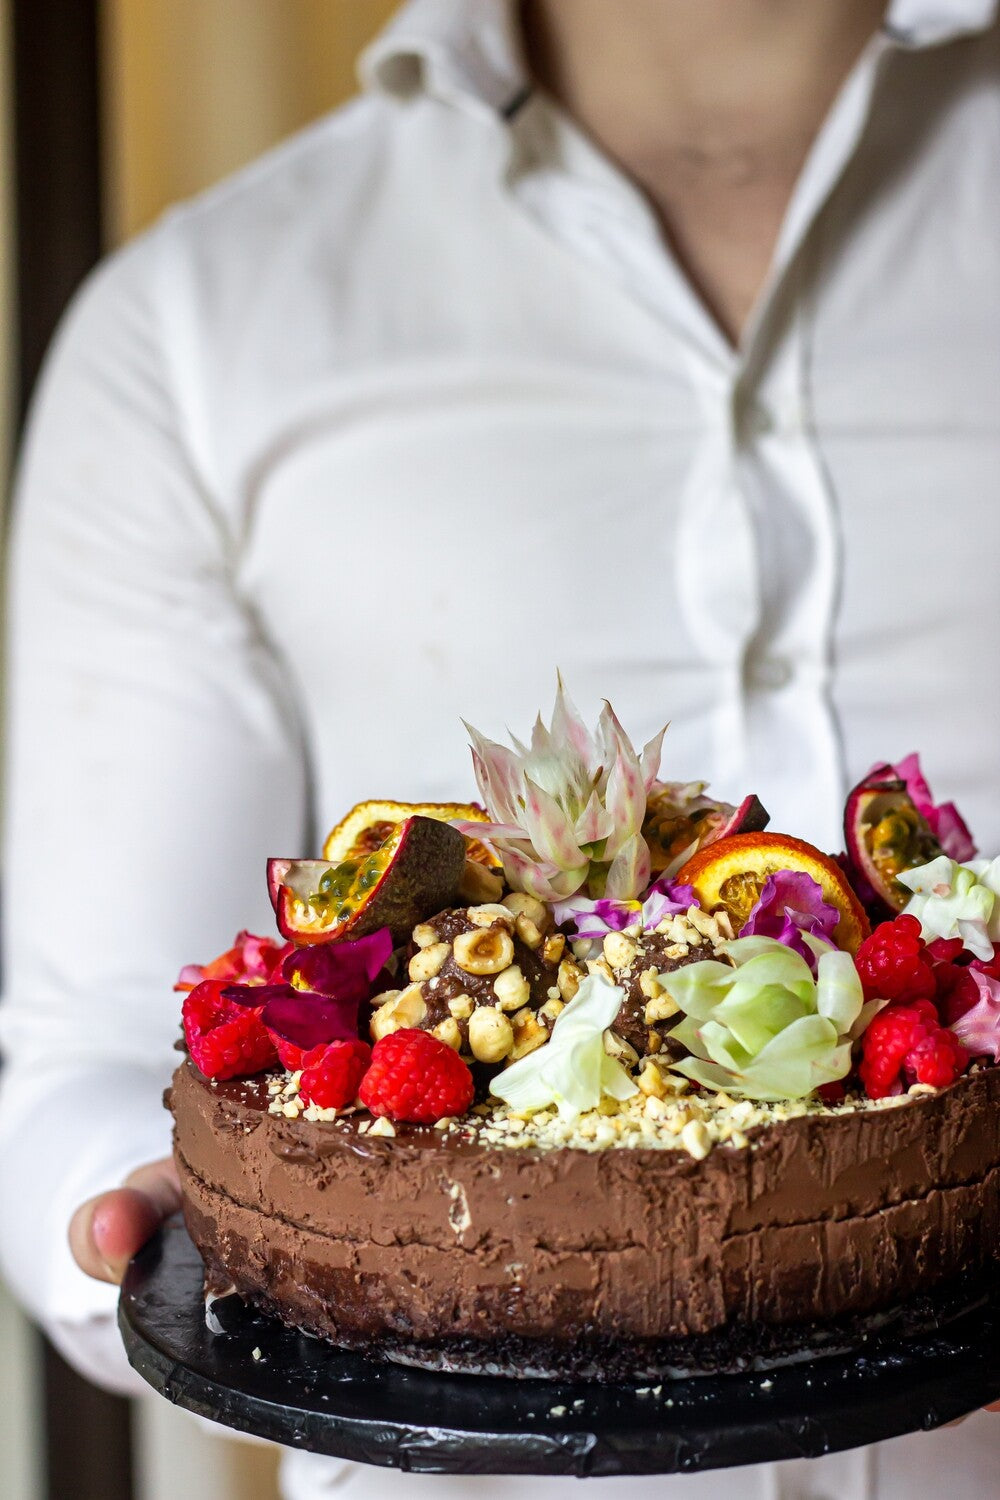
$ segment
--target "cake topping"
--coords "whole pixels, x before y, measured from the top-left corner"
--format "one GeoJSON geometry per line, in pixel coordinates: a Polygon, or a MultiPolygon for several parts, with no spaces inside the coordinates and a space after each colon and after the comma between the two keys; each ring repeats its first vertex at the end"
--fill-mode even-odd
{"type": "Polygon", "coordinates": [[[815,975],[817,963],[817,951],[804,941],[804,934],[808,933],[832,945],[834,933],[841,917],[839,908],[824,900],[822,886],[807,873],[784,869],[768,876],[746,922],[740,930],[739,936],[766,936],[785,944],[803,957],[815,975]]]}
{"type": "Polygon", "coordinates": [[[702,1085],[751,1098],[772,1100],[802,1098],[820,1086],[843,1079],[851,1070],[851,1041],[862,1031],[882,1002],[865,1003],[861,983],[850,955],[826,946],[807,934],[805,941],[816,949],[819,961],[816,979],[801,954],[768,937],[746,937],[723,945],[732,965],[708,960],[685,968],[667,977],[670,994],[686,1016],[669,1034],[692,1054],[672,1064],[678,1071],[702,1085]]]}
{"type": "Polygon", "coordinates": [[[397,942],[405,941],[415,923],[451,902],[455,898],[466,860],[466,843],[456,829],[438,819],[414,816],[394,826],[383,844],[357,861],[349,860],[338,864],[316,860],[271,861],[271,888],[280,932],[297,943],[306,944],[360,937],[386,925],[397,942]]]}
{"type": "Polygon", "coordinates": [[[969,833],[952,804],[934,805],[916,757],[876,768],[851,794],[847,817],[850,856],[832,857],[792,836],[762,832],[768,816],[752,796],[736,806],[710,800],[703,784],[658,781],[662,732],[637,753],[607,702],[591,734],[559,682],[551,725],[536,722],[529,745],[499,746],[472,729],[474,771],[485,803],[359,803],[328,836],[321,859],[274,859],[268,863],[268,887],[287,946],[243,932],[221,958],[183,970],[185,1034],[194,1063],[215,1080],[284,1065],[295,1085],[277,1079],[275,1110],[326,1125],[367,1102],[377,1119],[462,1129],[472,1106],[512,1139],[546,1116],[590,1140],[590,1122],[619,1116],[677,1137],[696,1160],[727,1135],[711,1123],[721,1109],[840,1109],[892,1101],[908,1090],[936,1090],[1000,1055],[1000,861],[973,860],[969,833]]]}
{"type": "Polygon", "coordinates": [[[614,1024],[625,993],[596,970],[581,981],[576,995],[556,1018],[547,1046],[512,1064],[492,1085],[492,1092],[518,1111],[533,1111],[555,1105],[561,1115],[571,1118],[598,1106],[604,1094],[621,1101],[638,1092],[638,1087],[621,1064],[605,1050],[604,1033],[614,1024]]]}
{"type": "Polygon", "coordinates": [[[291,949],[291,945],[255,935],[245,930],[237,934],[233,947],[205,965],[190,964],[183,967],[174,986],[175,991],[188,991],[207,979],[261,986],[271,979],[291,949]]]}
{"type": "Polygon", "coordinates": [[[903,915],[891,921],[880,924],[861,945],[856,956],[856,964],[867,997],[906,1001],[933,997],[936,993],[936,982],[927,948],[922,938],[920,923],[914,915],[903,915]]]}
{"type": "Polygon", "coordinates": [[[514,739],[514,750],[490,741],[469,725],[477,784],[493,822],[481,824],[458,822],[464,832],[487,839],[498,850],[509,885],[546,901],[561,901],[577,893],[633,900],[647,886],[651,871],[649,851],[641,832],[649,793],[658,772],[664,728],[637,755],[607,700],[593,736],[566,694],[561,677],[550,729],[537,718],[529,748],[514,739]]]}
{"type": "Polygon", "coordinates": [[[988,1056],[995,1062],[1000,1062],[1000,979],[972,969],[970,977],[979,995],[978,1001],[953,1022],[951,1029],[972,1056],[988,1056]]]}
{"type": "Polygon", "coordinates": [[[942,1088],[950,1084],[964,1072],[970,1057],[954,1032],[941,1025],[934,1005],[928,1000],[918,1000],[910,1005],[894,1005],[875,1017],[864,1036],[863,1055],[859,1071],[869,1096],[874,1099],[901,1092],[912,1083],[942,1088]]]}
{"type": "MultiPolygon", "coordinates": [[[[854,953],[869,931],[869,924],[861,904],[837,863],[812,845],[787,835],[766,833],[735,835],[710,845],[691,858],[678,872],[678,879],[690,883],[703,908],[713,911],[720,906],[729,912],[735,931],[744,929],[763,900],[765,887],[770,877],[795,873],[807,875],[819,886],[822,903],[832,905],[840,915],[831,935],[838,946],[854,953]]],[[[822,924],[820,906],[815,907],[815,914],[822,924]]]]}
{"type": "Polygon", "coordinates": [[[226,997],[226,984],[218,980],[205,980],[186,995],[182,1007],[182,1025],[188,1050],[195,1064],[206,1077],[221,1080],[250,1075],[272,1066],[277,1060],[275,1046],[261,1018],[263,1007],[249,1008],[226,997]]]}
{"type": "Polygon", "coordinates": [[[966,826],[953,803],[936,806],[920,769],[919,758],[913,754],[897,765],[877,764],[849,794],[845,812],[846,856],[852,879],[863,900],[883,916],[900,911],[908,901],[908,891],[900,879],[901,874],[944,854],[955,860],[971,860],[977,851],[966,826]]]}
{"type": "Polygon", "coordinates": [[[357,1039],[332,1042],[328,1045],[317,1048],[306,1057],[299,1082],[299,1097],[307,1107],[311,1104],[325,1110],[340,1110],[354,1102],[362,1079],[371,1063],[372,1051],[367,1044],[357,1039]]]}
{"type": "Polygon", "coordinates": [[[259,988],[249,985],[229,985],[223,992],[225,999],[239,1005],[260,1007],[261,1019],[271,1035],[282,1063],[291,1070],[302,1067],[304,1054],[333,1041],[357,1039],[359,1007],[370,996],[374,984],[392,953],[392,939],[388,929],[383,929],[358,940],[291,951],[284,959],[279,975],[282,981],[259,988]]]}
{"type": "Polygon", "coordinates": [[[975,861],[962,865],[942,854],[927,864],[900,873],[897,882],[912,893],[905,909],[906,913],[918,917],[924,938],[961,938],[965,948],[978,958],[988,960],[993,956],[994,943],[1000,941],[1000,859],[975,861]]]}
{"type": "Polygon", "coordinates": [[[431,1125],[443,1117],[463,1114],[471,1105],[474,1095],[474,1082],[470,1071],[454,1050],[427,1032],[416,1030],[400,1030],[376,1042],[370,1066],[361,1081],[359,1091],[361,1101],[374,1116],[431,1125]]]}
{"type": "Polygon", "coordinates": [[[769,815],[756,796],[746,797],[738,807],[706,797],[707,783],[701,781],[686,783],[656,781],[650,789],[642,831],[649,847],[653,874],[669,879],[684,862],[706,844],[736,833],[761,831],[769,824],[769,815]]]}

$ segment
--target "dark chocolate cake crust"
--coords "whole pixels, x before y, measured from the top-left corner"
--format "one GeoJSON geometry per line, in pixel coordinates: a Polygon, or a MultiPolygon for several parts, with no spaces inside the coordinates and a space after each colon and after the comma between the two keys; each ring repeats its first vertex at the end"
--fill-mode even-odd
{"type": "Polygon", "coordinates": [[[266,1311],[324,1338],[421,1362],[481,1368],[493,1349],[503,1365],[573,1368],[581,1358],[614,1368],[624,1348],[630,1366],[668,1367],[723,1336],[727,1347],[781,1351],[785,1330],[879,1314],[987,1263],[1000,1248],[1000,1069],[982,1069],[939,1094],[915,1096],[895,1107],[802,1116],[748,1131],[749,1146],[719,1145],[702,1161],[681,1150],[624,1147],[540,1149],[462,1139],[428,1127],[399,1126],[393,1139],[357,1133],[363,1114],[325,1123],[271,1114],[265,1079],[211,1084],[186,1060],[168,1093],[188,1226],[213,1279],[227,1282],[266,1311]]]}

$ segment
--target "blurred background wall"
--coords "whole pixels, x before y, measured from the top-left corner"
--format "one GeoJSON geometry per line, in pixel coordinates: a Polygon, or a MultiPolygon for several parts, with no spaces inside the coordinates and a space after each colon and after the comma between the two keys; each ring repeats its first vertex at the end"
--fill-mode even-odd
{"type": "MultiPolygon", "coordinates": [[[[100,15],[104,240],[109,250],[151,222],[166,205],[201,190],[350,95],[355,89],[354,58],[396,7],[398,0],[102,0],[100,15]]],[[[153,1396],[133,1409],[133,1498],[141,1500],[275,1500],[275,1453],[208,1433],[153,1396]]],[[[46,1432],[38,1345],[24,1319],[0,1286],[0,1500],[81,1500],[79,1495],[53,1483],[45,1459],[46,1432]]],[[[49,5],[51,0],[0,0],[0,497],[4,497],[14,434],[17,383],[16,310],[12,247],[15,232],[10,146],[12,16],[16,6],[49,5]]],[[[72,1454],[62,1455],[61,1469],[72,1471],[72,1454]]],[[[19,88],[31,87],[31,79],[17,79],[19,88]]]]}

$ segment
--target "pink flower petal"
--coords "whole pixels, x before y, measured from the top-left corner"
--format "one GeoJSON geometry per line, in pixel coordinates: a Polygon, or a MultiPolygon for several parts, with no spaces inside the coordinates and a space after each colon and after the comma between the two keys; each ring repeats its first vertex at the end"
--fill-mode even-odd
{"type": "Polygon", "coordinates": [[[645,746],[640,757],[640,766],[645,790],[648,795],[659,773],[663,739],[669,724],[663,727],[645,746]]]}
{"type": "Polygon", "coordinates": [[[293,952],[284,963],[284,976],[291,983],[297,982],[299,989],[354,1002],[355,1008],[370,995],[373,982],[391,956],[393,945],[389,928],[383,928],[359,939],[307,946],[293,952]]]}
{"type": "Polygon", "coordinates": [[[603,894],[610,899],[625,900],[635,899],[649,882],[650,868],[650,855],[645,841],[637,832],[624,844],[615,857],[608,871],[603,894]]]}
{"type": "Polygon", "coordinates": [[[267,1000],[262,1016],[265,1025],[285,1040],[305,1050],[333,1041],[357,1039],[358,1034],[358,1005],[347,1000],[331,998],[286,987],[282,993],[267,1000]]]}
{"type": "Polygon", "coordinates": [[[955,1021],[950,1028],[972,1056],[990,1056],[996,1062],[1000,1062],[1000,981],[980,971],[972,970],[971,975],[980,995],[979,1001],[955,1021]]]}
{"type": "Polygon", "coordinates": [[[613,831],[613,820],[611,815],[601,802],[596,790],[591,793],[584,811],[577,820],[574,832],[578,845],[592,845],[600,843],[607,839],[613,831]]]}
{"type": "Polygon", "coordinates": [[[931,791],[922,771],[918,754],[913,752],[891,768],[894,774],[906,784],[907,791],[918,812],[924,817],[946,855],[960,863],[967,861],[975,857],[977,850],[970,831],[953,803],[935,805],[931,791]]]}
{"type": "Polygon", "coordinates": [[[584,767],[592,774],[597,768],[597,756],[595,744],[578,711],[566,691],[561,673],[557,673],[557,692],[552,719],[552,738],[558,744],[572,747],[584,767]]]}
{"type": "Polygon", "coordinates": [[[573,867],[586,863],[586,858],[574,838],[572,828],[562,808],[549,793],[525,776],[526,800],[524,811],[525,829],[535,849],[542,858],[561,868],[573,867]]]}

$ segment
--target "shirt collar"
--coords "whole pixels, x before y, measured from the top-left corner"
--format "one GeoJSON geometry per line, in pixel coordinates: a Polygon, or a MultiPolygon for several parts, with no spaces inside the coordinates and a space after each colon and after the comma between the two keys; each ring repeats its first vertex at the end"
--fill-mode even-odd
{"type": "Polygon", "coordinates": [[[917,48],[937,45],[967,35],[987,30],[996,19],[999,0],[890,0],[883,28],[890,39],[904,46],[917,48]]]}
{"type": "Polygon", "coordinates": [[[363,86],[405,97],[423,91],[457,104],[506,115],[513,114],[531,90],[522,48],[515,0],[410,0],[359,58],[358,70],[363,86]]]}
{"type": "MultiPolygon", "coordinates": [[[[511,116],[530,94],[530,82],[523,54],[515,0],[409,0],[359,59],[359,75],[364,86],[405,97],[422,91],[474,109],[511,116]]],[[[927,47],[988,29],[996,19],[999,0],[890,0],[883,29],[888,40],[906,48],[927,47]]]]}

